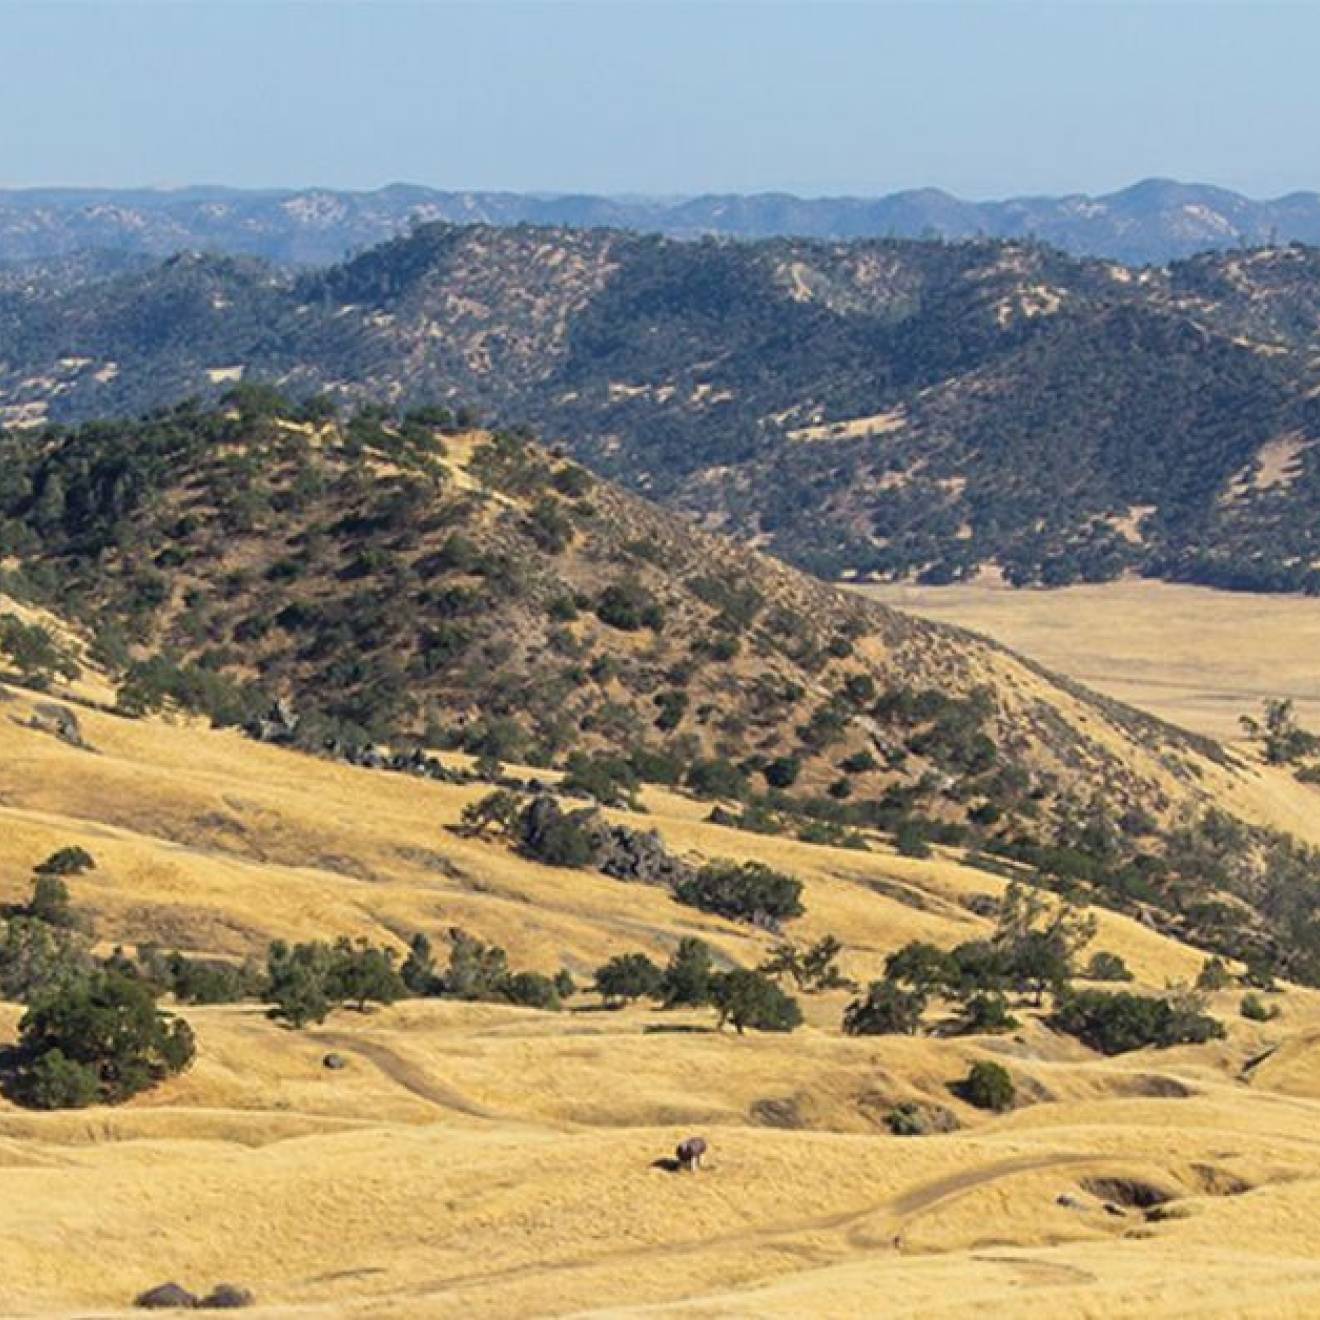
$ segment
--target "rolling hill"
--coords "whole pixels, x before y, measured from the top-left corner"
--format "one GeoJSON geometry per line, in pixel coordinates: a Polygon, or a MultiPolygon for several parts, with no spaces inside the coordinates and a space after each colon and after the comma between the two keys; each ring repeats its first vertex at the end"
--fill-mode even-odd
{"type": "Polygon", "coordinates": [[[135,1296],[170,1279],[200,1294],[224,1281],[253,1294],[253,1315],[858,1315],[882,1293],[894,1315],[1021,1314],[1024,1304],[1070,1313],[1309,1315],[1320,1300],[1313,1236],[1320,1115],[1320,836],[1313,789],[1278,767],[1105,700],[984,639],[849,595],[611,485],[522,433],[475,429],[444,409],[363,409],[346,421],[249,386],[218,410],[187,403],[137,419],[7,433],[0,458],[0,973],[20,958],[34,871],[78,849],[66,886],[77,942],[136,979],[155,961],[252,970],[284,943],[363,939],[401,955],[421,934],[452,961],[470,938],[499,948],[524,975],[567,975],[575,991],[537,1011],[498,992],[413,994],[367,1012],[341,1007],[298,1031],[270,1019],[262,1002],[162,998],[196,1041],[192,1065],[118,1105],[40,1111],[12,1083],[25,1006],[0,1002],[0,1311],[36,1315],[126,1315],[135,1296]],[[976,955],[1011,930],[1015,891],[1090,918],[1050,999],[1008,987],[1011,1021],[976,1027],[965,996],[932,992],[919,1027],[858,1036],[840,1029],[851,1005],[910,942],[976,955]],[[590,986],[603,963],[631,952],[663,964],[696,938],[724,975],[831,937],[845,983],[797,991],[804,1023],[793,1033],[719,1030],[710,1007],[609,1006],[590,986]],[[552,866],[523,837],[471,825],[492,792],[583,811],[699,875],[729,867],[792,878],[802,909],[769,923],[707,911],[677,888],[560,855],[552,866]],[[1193,1014],[1202,1042],[1110,1050],[1059,1015],[1093,999],[1193,1014]],[[966,1081],[989,1064],[1004,1070],[1012,1093],[999,1110],[980,1107],[966,1081]],[[696,1176],[671,1169],[676,1142],[701,1133],[711,1156],[696,1176]]]}
{"type": "Polygon", "coordinates": [[[1015,242],[685,242],[599,230],[427,226],[334,267],[291,276],[248,259],[181,255],[147,269],[12,282],[0,290],[0,414],[13,429],[139,411],[187,397],[217,398],[240,380],[274,383],[296,399],[321,391],[341,400],[464,406],[505,425],[529,423],[597,472],[821,575],[952,581],[993,570],[1014,584],[1106,580],[1125,573],[1245,589],[1318,590],[1316,350],[1320,255],[1302,247],[1227,253],[1142,271],[1015,242]]]}
{"type": "MultiPolygon", "coordinates": [[[[808,1023],[792,1036],[718,1033],[703,1010],[596,1010],[589,997],[562,1014],[451,1000],[415,1000],[292,1033],[249,1004],[177,1008],[195,1028],[199,1058],[186,1074],[116,1109],[34,1114],[0,1098],[1,1223],[7,1248],[0,1309],[29,1315],[126,1315],[134,1295],[169,1278],[201,1291],[224,1279],[254,1292],[256,1315],[857,1315],[882,1291],[893,1315],[1021,1314],[1024,1303],[1072,1313],[1171,1315],[1308,1316],[1320,1300],[1313,1234],[1320,1113],[1320,998],[1287,986],[1281,1019],[1261,1025],[1240,1018],[1231,988],[1207,1004],[1229,1026],[1226,1040],[1104,1058],[1050,1029],[1028,1006],[1010,1035],[842,1037],[836,1028],[844,991],[804,998],[808,1023]],[[954,1083],[978,1060],[1008,1066],[1020,1096],[1011,1112],[990,1114],[959,1099],[954,1083]],[[903,1103],[940,1107],[958,1126],[942,1135],[895,1137],[884,1116],[903,1103]],[[711,1141],[708,1167],[694,1179],[655,1164],[692,1131],[711,1141]]],[[[665,958],[680,937],[697,934],[732,962],[755,963],[773,937],[675,904],[659,890],[538,864],[448,828],[483,790],[338,765],[190,724],[120,718],[75,704],[85,749],[31,726],[45,697],[7,686],[0,712],[0,899],[21,900],[24,873],[58,847],[84,846],[98,865],[70,887],[103,944],[155,941],[232,959],[259,951],[266,940],[365,935],[389,941],[458,924],[504,944],[520,965],[588,971],[623,948],[665,958]]],[[[919,860],[776,840],[703,822],[688,798],[648,789],[639,819],[685,856],[759,858],[802,877],[807,907],[793,934],[845,933],[844,969],[859,980],[880,974],[886,954],[913,937],[947,945],[989,933],[984,902],[1002,896],[1004,881],[946,855],[919,860]]],[[[1102,909],[1095,945],[1122,955],[1147,993],[1196,976],[1205,953],[1102,909]]],[[[0,1004],[0,1040],[8,1040],[22,1009],[0,1004]]]]}
{"type": "MultiPolygon", "coordinates": [[[[747,830],[862,847],[875,831],[917,854],[938,843],[978,855],[988,868],[1036,875],[1237,955],[1260,955],[1298,979],[1320,980],[1320,949],[1312,916],[1320,899],[1320,864],[1252,803],[1252,758],[1097,696],[967,632],[925,622],[847,594],[637,499],[518,434],[468,431],[442,411],[318,421],[256,390],[225,411],[184,406],[135,421],[9,437],[0,500],[7,590],[82,631],[72,657],[113,683],[121,712],[188,711],[323,755],[423,772],[432,749],[568,772],[570,785],[605,801],[626,800],[643,781],[681,787],[747,830]]],[[[15,667],[52,682],[64,668],[20,629],[8,646],[15,667]]]]}

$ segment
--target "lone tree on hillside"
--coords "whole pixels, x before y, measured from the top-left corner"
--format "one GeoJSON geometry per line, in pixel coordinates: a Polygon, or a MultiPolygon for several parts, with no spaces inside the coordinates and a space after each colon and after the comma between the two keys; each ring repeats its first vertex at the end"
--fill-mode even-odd
{"type": "Polygon", "coordinates": [[[1014,880],[1007,886],[1002,900],[997,928],[992,943],[1006,957],[1011,976],[1019,990],[1031,990],[1039,1007],[1047,990],[1059,995],[1064,990],[1072,973],[1075,956],[1094,938],[1097,928],[1097,918],[1070,900],[1066,900],[1051,911],[1050,903],[1040,891],[1014,880]]]}
{"type": "Polygon", "coordinates": [[[75,845],[61,848],[41,862],[34,870],[37,875],[63,876],[70,875],[80,875],[89,870],[95,869],[96,864],[94,858],[84,849],[75,845]]]}

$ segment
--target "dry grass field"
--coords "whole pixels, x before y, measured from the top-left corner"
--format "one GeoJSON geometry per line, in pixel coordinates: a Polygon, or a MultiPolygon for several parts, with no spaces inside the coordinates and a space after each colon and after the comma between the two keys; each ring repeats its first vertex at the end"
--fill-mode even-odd
{"type": "MultiPolygon", "coordinates": [[[[186,1075],[120,1108],[37,1115],[0,1101],[0,1314],[121,1315],[137,1291],[171,1278],[197,1291],[225,1279],[253,1289],[261,1316],[487,1317],[572,1315],[777,1316],[1133,1315],[1312,1316],[1320,1312],[1320,994],[1290,988],[1276,1023],[1242,1021],[1234,991],[1215,998],[1226,1042],[1104,1059],[1026,1016],[1021,1030],[1002,1037],[845,1039],[837,1029],[844,994],[805,999],[808,1026],[791,1036],[717,1034],[708,1013],[599,1012],[588,995],[560,1014],[438,1001],[410,1002],[366,1015],[340,1011],[322,1027],[292,1034],[249,1005],[185,1010],[199,1037],[198,1063],[186,1075]],[[1013,1072],[1023,1104],[1006,1116],[986,1116],[948,1091],[976,1058],[998,1058],[1013,1072]],[[909,1098],[947,1104],[964,1126],[950,1135],[898,1139],[880,1121],[890,1105],[909,1098]],[[692,1178],[652,1165],[693,1131],[711,1141],[709,1169],[692,1178]],[[340,1073],[321,1066],[331,1048],[349,1060],[340,1073]]],[[[663,957],[683,934],[698,933],[730,959],[755,963],[767,937],[675,904],[658,890],[536,865],[446,829],[479,791],[299,758],[228,734],[82,712],[87,752],[26,726],[32,699],[17,693],[0,702],[0,903],[21,897],[31,866],[59,845],[82,843],[99,864],[71,888],[106,944],[147,938],[213,953],[251,954],[273,937],[438,935],[455,923],[507,946],[515,966],[586,973],[609,954],[637,948],[663,957]]],[[[681,854],[762,858],[790,869],[806,883],[802,936],[840,932],[851,976],[876,976],[888,951],[914,936],[951,944],[989,928],[965,903],[1002,882],[942,855],[926,861],[813,847],[709,826],[693,802],[658,792],[647,799],[649,820],[681,854]]],[[[1103,913],[1095,947],[1120,952],[1148,988],[1193,977],[1203,956],[1125,918],[1103,913]]],[[[1267,815],[1276,785],[1262,770],[1251,781],[1267,815]]],[[[21,1009],[0,1005],[0,1041],[10,1038],[21,1009]]]]}
{"type": "Polygon", "coordinates": [[[922,616],[972,629],[1100,691],[1180,725],[1224,740],[1239,737],[1238,716],[1258,712],[1263,699],[1291,696],[1307,726],[1320,728],[1320,598],[1232,593],[1206,588],[1137,580],[1050,590],[1015,590],[988,584],[941,587],[870,585],[856,588],[870,598],[922,616]]]}

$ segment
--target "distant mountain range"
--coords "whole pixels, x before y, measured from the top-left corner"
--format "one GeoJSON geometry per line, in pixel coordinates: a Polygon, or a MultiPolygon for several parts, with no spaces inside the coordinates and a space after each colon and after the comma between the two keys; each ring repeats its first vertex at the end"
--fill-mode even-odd
{"type": "Polygon", "coordinates": [[[162,256],[184,249],[257,256],[282,265],[322,265],[397,235],[419,222],[621,228],[684,237],[718,235],[753,238],[785,236],[843,239],[874,237],[1034,237],[1073,254],[1105,257],[1133,264],[1156,264],[1207,250],[1295,241],[1320,242],[1320,193],[1302,192],[1261,202],[1219,187],[1149,179],[1113,194],[1028,197],[974,203],[930,187],[877,197],[803,198],[784,193],[712,195],[675,199],[448,191],[398,183],[369,193],[331,190],[240,190],[210,187],[158,190],[53,189],[0,191],[0,262],[47,260],[90,248],[162,256]]]}

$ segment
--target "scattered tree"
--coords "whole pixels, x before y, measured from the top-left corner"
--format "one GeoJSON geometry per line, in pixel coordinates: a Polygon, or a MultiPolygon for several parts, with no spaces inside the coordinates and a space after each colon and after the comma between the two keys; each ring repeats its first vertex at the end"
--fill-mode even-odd
{"type": "Polygon", "coordinates": [[[18,1084],[20,1093],[32,1104],[57,1108],[97,1100],[113,1103],[123,1100],[190,1066],[196,1049],[189,1025],[158,1010],[150,987],[141,980],[103,971],[74,981],[41,997],[28,1010],[19,1023],[19,1052],[23,1061],[18,1084]]]}
{"type": "Polygon", "coordinates": [[[713,963],[711,949],[705,942],[695,937],[684,937],[679,943],[663,972],[659,987],[663,1007],[701,1006],[710,1002],[713,963]]]}
{"type": "Polygon", "coordinates": [[[842,1025],[845,1034],[854,1035],[903,1034],[910,1035],[917,1033],[926,1004],[926,996],[915,990],[905,990],[891,979],[872,982],[865,995],[851,1002],[844,1011],[842,1025]]]}
{"type": "Polygon", "coordinates": [[[1293,701],[1289,699],[1275,699],[1264,702],[1261,720],[1244,715],[1239,722],[1246,736],[1262,745],[1266,761],[1271,764],[1287,764],[1320,751],[1320,738],[1301,727],[1297,721],[1293,701]]]}
{"type": "Polygon", "coordinates": [[[607,1008],[619,1008],[642,997],[655,997],[660,990],[663,972],[643,953],[630,953],[615,956],[596,970],[594,981],[596,991],[601,995],[607,1008]]]}
{"type": "Polygon", "coordinates": [[[800,1005],[761,972],[744,969],[735,969],[728,972],[714,974],[711,979],[711,998],[718,1014],[718,1025],[721,1029],[730,1021],[741,1036],[747,1027],[769,1032],[790,1032],[802,1023],[800,1005]]]}

